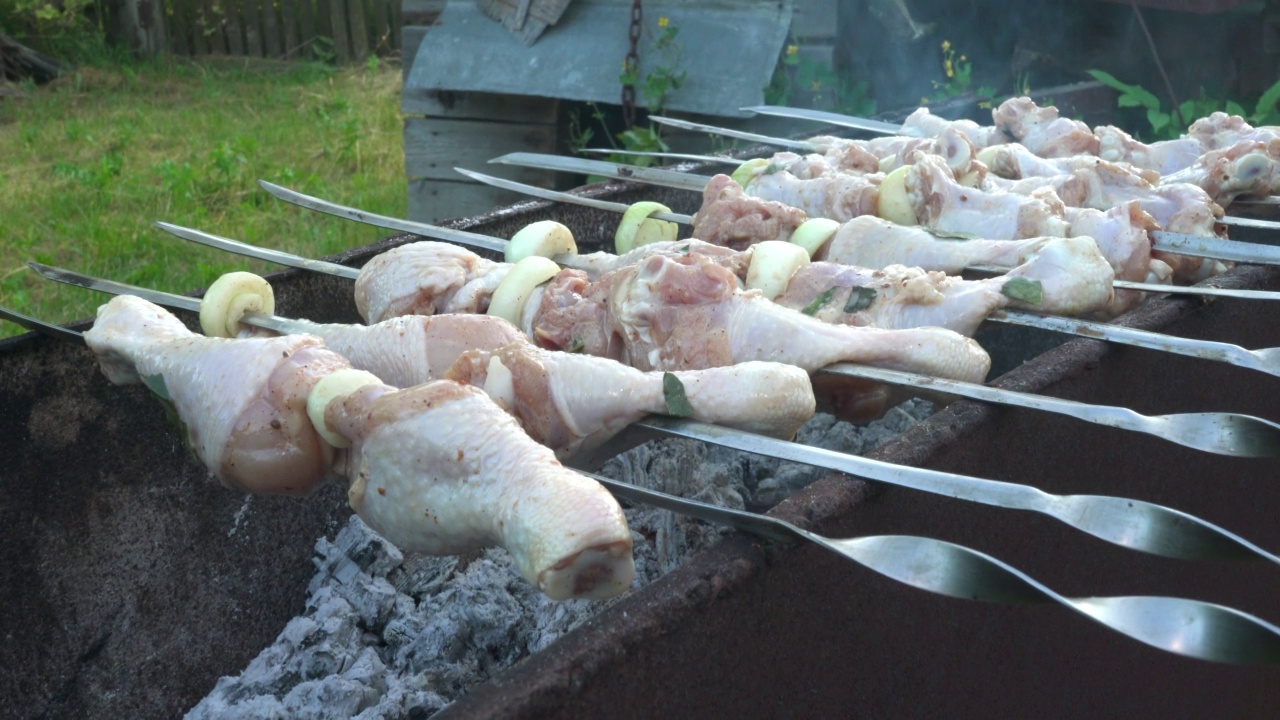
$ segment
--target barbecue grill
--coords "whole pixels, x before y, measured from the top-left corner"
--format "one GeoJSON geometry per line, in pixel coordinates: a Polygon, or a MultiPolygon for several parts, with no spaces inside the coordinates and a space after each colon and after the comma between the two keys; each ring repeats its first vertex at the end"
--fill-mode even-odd
{"type": "MultiPolygon", "coordinates": [[[[579,629],[472,691],[442,714],[449,717],[739,714],[801,716],[988,714],[995,707],[1013,714],[1262,715],[1280,700],[1273,670],[1197,662],[1152,650],[1053,606],[1004,606],[956,601],[902,587],[811,547],[787,547],[733,534],[671,574],[612,605],[579,629]]],[[[0,523],[5,528],[3,601],[15,621],[5,628],[3,714],[170,716],[190,708],[223,675],[236,675],[302,606],[315,537],[332,534],[351,512],[334,486],[305,501],[243,497],[210,483],[143,389],[110,387],[85,349],[36,335],[0,342],[0,428],[8,432],[0,523]]],[[[1140,498],[1191,512],[1272,549],[1278,548],[1276,460],[1242,460],[1200,453],[1146,437],[1040,413],[957,402],[871,454],[891,462],[1031,484],[1053,493],[1092,493],[1140,498]]],[[[915,534],[945,539],[995,555],[1067,595],[1172,595],[1217,602],[1274,621],[1280,574],[1264,563],[1190,563],[1125,552],[1042,518],[829,475],[783,502],[772,514],[828,535],[915,534]]],[[[1272,418],[1280,379],[1223,364],[1010,328],[992,328],[979,338],[997,363],[997,386],[1155,413],[1225,410],[1272,418]]],[[[1280,346],[1280,323],[1264,302],[1168,298],[1147,303],[1122,320],[1135,327],[1253,347],[1280,346]]],[[[587,251],[611,236],[617,217],[603,211],[528,201],[449,225],[505,238],[532,221],[555,218],[569,226],[587,251]]],[[[290,270],[271,276],[281,315],[357,323],[345,281],[290,270]]],[[[686,214],[697,209],[694,193],[612,183],[598,186],[597,195],[624,202],[650,198],[686,214]]],[[[1280,268],[1240,267],[1216,281],[1226,287],[1280,290],[1280,268]]],[[[333,258],[352,266],[410,238],[401,236],[333,258]]]]}

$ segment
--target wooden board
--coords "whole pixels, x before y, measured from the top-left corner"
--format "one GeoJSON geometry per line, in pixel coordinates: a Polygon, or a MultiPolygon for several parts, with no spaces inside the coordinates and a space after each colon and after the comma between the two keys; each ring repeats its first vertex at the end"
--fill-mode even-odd
{"type": "MultiPolygon", "coordinates": [[[[556,125],[462,121],[437,118],[423,118],[409,117],[404,121],[405,175],[411,178],[430,178],[451,180],[462,177],[453,170],[455,166],[486,172],[494,171],[497,166],[489,165],[488,160],[510,152],[556,152],[556,125]]],[[[545,171],[513,167],[509,177],[537,185],[546,181],[545,171]]]]}
{"type": "Polygon", "coordinates": [[[520,122],[553,124],[557,122],[558,103],[555,99],[535,96],[502,95],[498,94],[418,90],[406,87],[402,93],[402,113],[456,119],[508,121],[517,118],[520,122]]]}
{"type": "Polygon", "coordinates": [[[418,222],[436,223],[453,218],[471,216],[528,199],[518,194],[476,183],[433,179],[418,179],[408,181],[408,219],[418,222]]]}
{"type": "MultiPolygon", "coordinates": [[[[400,37],[402,76],[402,86],[404,85],[421,43],[430,28],[425,26],[416,26],[406,25],[401,28],[400,37]]],[[[417,112],[425,114],[423,109],[404,112],[417,112]]],[[[402,99],[402,110],[404,101],[402,99]]]]}

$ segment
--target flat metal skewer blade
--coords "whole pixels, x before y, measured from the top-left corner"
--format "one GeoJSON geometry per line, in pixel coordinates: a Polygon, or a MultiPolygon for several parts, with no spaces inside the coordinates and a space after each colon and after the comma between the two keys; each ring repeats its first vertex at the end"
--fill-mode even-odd
{"type": "MultiPolygon", "coordinates": [[[[650,183],[671,188],[702,191],[708,179],[703,176],[664,170],[655,170],[586,159],[534,153],[513,153],[490,161],[543,169],[583,173],[650,183]]],[[[1234,241],[1216,237],[1210,238],[1153,230],[1150,234],[1153,248],[1183,254],[1247,263],[1280,265],[1280,246],[1234,241]]],[[[1225,292],[1205,294],[1230,294],[1225,292]]]]}
{"type": "Polygon", "coordinates": [[[1239,197],[1231,202],[1231,206],[1239,205],[1254,206],[1276,206],[1280,205],[1280,196],[1272,195],[1267,197],[1239,197]]]}
{"type": "Polygon", "coordinates": [[[809,152],[816,152],[818,147],[808,142],[741,131],[700,123],[653,115],[648,119],[653,122],[677,128],[749,141],[761,144],[771,145],[809,152]]]}
{"type": "Polygon", "coordinates": [[[445,228],[428,224],[399,219],[341,205],[310,196],[264,180],[258,180],[260,187],[279,199],[309,209],[370,225],[400,232],[404,232],[430,238],[439,239],[501,253],[507,246],[508,241],[467,231],[445,228]]]}
{"type": "Polygon", "coordinates": [[[891,485],[1007,509],[1038,512],[1109,543],[1140,552],[1183,559],[1261,559],[1280,564],[1280,558],[1227,530],[1180,511],[1140,500],[1097,495],[1053,495],[1030,486],[894,464],[698,422],[652,415],[636,425],[670,436],[698,440],[756,454],[828,469],[891,485]]]}
{"type": "Polygon", "coordinates": [[[581,148],[574,152],[587,154],[650,157],[708,163],[716,163],[727,164],[736,166],[741,165],[743,161],[735,158],[722,156],[654,151],[623,150],[603,148],[581,148]]]}
{"type": "Polygon", "coordinates": [[[1237,457],[1280,457],[1280,424],[1252,416],[1232,413],[1192,413],[1146,416],[1126,408],[1089,404],[905,372],[842,363],[822,368],[821,373],[842,375],[956,395],[982,401],[1050,412],[1105,426],[1148,434],[1170,442],[1201,451],[1237,457]]]}
{"type": "Polygon", "coordinates": [[[789,542],[805,539],[886,577],[921,590],[960,599],[1004,603],[1056,602],[1124,635],[1155,648],[1184,656],[1225,663],[1274,665],[1280,663],[1280,627],[1232,608],[1184,598],[1134,596],[1071,598],[1060,595],[1009,564],[975,550],[941,540],[915,536],[875,536],[835,539],[816,534],[777,518],[720,507],[618,482],[592,473],[583,473],[599,482],[621,499],[657,507],[733,528],[771,540],[789,542]]]}
{"type": "Polygon", "coordinates": [[[1229,226],[1268,230],[1280,230],[1280,222],[1251,218],[1245,218],[1229,215],[1218,219],[1218,222],[1229,226]]]}
{"type": "Polygon", "coordinates": [[[306,258],[292,254],[250,245],[202,231],[158,221],[154,224],[159,229],[186,240],[209,246],[232,253],[264,260],[282,265],[346,278],[354,280],[360,275],[358,269],[334,263],[306,258]]]}
{"type": "Polygon", "coordinates": [[[1255,264],[1280,265],[1280,246],[1230,240],[1222,238],[1193,236],[1165,231],[1150,231],[1153,249],[1188,255],[1255,264]]]}
{"type": "Polygon", "coordinates": [[[27,329],[61,339],[78,343],[82,341],[82,333],[68,329],[64,327],[46,322],[0,306],[0,318],[10,321],[27,329]]]}
{"type": "MultiPolygon", "coordinates": [[[[113,295],[133,295],[162,306],[176,308],[198,313],[200,311],[201,299],[175,294],[94,277],[72,271],[35,262],[29,261],[27,265],[44,277],[53,281],[113,295]]],[[[276,316],[253,312],[247,312],[242,318],[242,322],[282,333],[289,333],[290,320],[276,316]]]]}
{"type": "MultiPolygon", "coordinates": [[[[469,170],[455,167],[454,170],[467,177],[488,185],[509,190],[530,196],[548,200],[569,203],[617,213],[624,213],[630,207],[623,203],[590,198],[564,192],[546,189],[469,170]]],[[[679,213],[655,212],[650,217],[685,224],[691,224],[692,216],[679,213]]]]}
{"type": "Polygon", "coordinates": [[[1273,291],[1233,288],[1221,288],[1209,286],[1184,286],[1148,283],[1119,280],[1114,280],[1112,286],[1118,289],[1126,289],[1158,293],[1226,297],[1245,299],[1273,301],[1280,300],[1280,292],[1273,291]]]}
{"type": "Polygon", "coordinates": [[[887,135],[903,135],[902,125],[876,120],[856,117],[818,110],[766,105],[739,108],[742,110],[759,114],[785,118],[809,120],[837,126],[867,131],[887,135]]]}
{"type": "Polygon", "coordinates": [[[571,158],[549,154],[517,152],[507,154],[488,161],[492,163],[531,167],[635,181],[697,192],[702,192],[710,178],[681,172],[625,165],[581,158],[571,158]]]}
{"type": "Polygon", "coordinates": [[[1280,348],[1267,348],[1254,351],[1232,344],[1195,339],[1189,339],[1122,326],[1071,318],[1015,311],[999,310],[988,316],[989,320],[1056,331],[1086,337],[1226,363],[1280,377],[1280,348]]]}

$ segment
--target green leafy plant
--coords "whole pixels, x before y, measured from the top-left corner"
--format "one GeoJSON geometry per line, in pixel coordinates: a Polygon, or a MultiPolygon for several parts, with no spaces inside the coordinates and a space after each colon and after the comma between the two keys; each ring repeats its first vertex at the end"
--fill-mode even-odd
{"type": "Polygon", "coordinates": [[[1276,107],[1280,100],[1280,81],[1276,82],[1261,95],[1256,102],[1252,114],[1246,111],[1242,102],[1229,99],[1209,97],[1202,88],[1199,97],[1180,102],[1177,114],[1165,106],[1155,94],[1140,85],[1125,83],[1105,71],[1095,69],[1087,71],[1092,77],[1118,92],[1117,107],[1144,110],[1145,119],[1150,129],[1149,140],[1173,139],[1183,134],[1189,125],[1197,119],[1218,111],[1242,116],[1252,125],[1268,125],[1280,122],[1280,111],[1276,107]],[[1179,114],[1182,122],[1177,122],[1179,114]]]}
{"type": "Polygon", "coordinates": [[[866,116],[875,114],[877,108],[875,100],[869,95],[869,84],[865,81],[847,78],[838,73],[828,64],[803,56],[797,44],[790,43],[785,46],[781,57],[775,68],[770,84],[764,88],[764,97],[766,104],[825,109],[857,116],[866,116]]]}
{"type": "Polygon", "coordinates": [[[980,99],[979,107],[990,108],[997,89],[987,86],[974,87],[972,75],[973,67],[966,55],[958,53],[949,40],[943,40],[940,45],[944,80],[932,82],[935,92],[930,101],[937,102],[970,94],[976,95],[980,99]]]}

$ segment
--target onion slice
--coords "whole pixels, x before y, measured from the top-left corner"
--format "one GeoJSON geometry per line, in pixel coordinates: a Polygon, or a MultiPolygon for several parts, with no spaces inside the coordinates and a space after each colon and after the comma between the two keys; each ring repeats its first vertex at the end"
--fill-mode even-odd
{"type": "Polygon", "coordinates": [[[506,319],[518,327],[520,326],[524,306],[535,289],[552,278],[560,271],[560,267],[548,258],[535,255],[521,260],[514,265],[497,287],[491,297],[488,314],[506,319]]]}
{"type": "Polygon", "coordinates": [[[329,403],[338,398],[344,397],[367,385],[383,383],[378,377],[369,372],[348,368],[344,368],[327,375],[314,385],[307,398],[307,414],[318,434],[330,445],[336,448],[346,448],[352,444],[348,439],[330,429],[325,420],[325,412],[329,403]]]}
{"type": "Polygon", "coordinates": [[[553,259],[558,254],[577,254],[578,250],[571,230],[566,226],[553,220],[545,220],[532,223],[519,230],[511,239],[505,251],[505,260],[510,263],[516,263],[530,256],[540,256],[553,259]]]}
{"type": "Polygon", "coordinates": [[[918,221],[906,190],[905,177],[912,166],[904,165],[886,175],[879,186],[878,215],[882,218],[900,225],[911,226],[918,225],[918,221]]]}
{"type": "Polygon", "coordinates": [[[755,178],[761,170],[768,167],[769,163],[769,159],[759,158],[755,158],[747,161],[741,164],[731,175],[732,179],[745,189],[749,182],[755,178]]]}
{"type": "Polygon", "coordinates": [[[238,334],[240,321],[247,312],[255,312],[269,315],[274,313],[275,306],[273,290],[266,280],[252,273],[244,272],[233,272],[220,276],[210,287],[200,302],[199,319],[202,332],[209,337],[233,338],[238,334]]]}
{"type": "Polygon", "coordinates": [[[771,240],[758,243],[752,246],[752,255],[746,278],[746,288],[760,290],[768,300],[774,300],[785,291],[793,275],[802,267],[810,263],[809,254],[799,245],[781,241],[771,240]]]}
{"type": "Polygon", "coordinates": [[[812,259],[829,242],[841,225],[838,221],[827,218],[810,218],[801,224],[792,234],[790,242],[804,249],[808,256],[812,259]]]}
{"type": "Polygon", "coordinates": [[[671,213],[671,209],[660,203],[648,201],[642,201],[633,204],[625,211],[615,233],[615,252],[619,255],[624,255],[637,247],[658,242],[674,241],[677,237],[679,228],[675,223],[651,218],[652,214],[659,212],[671,213]]]}

